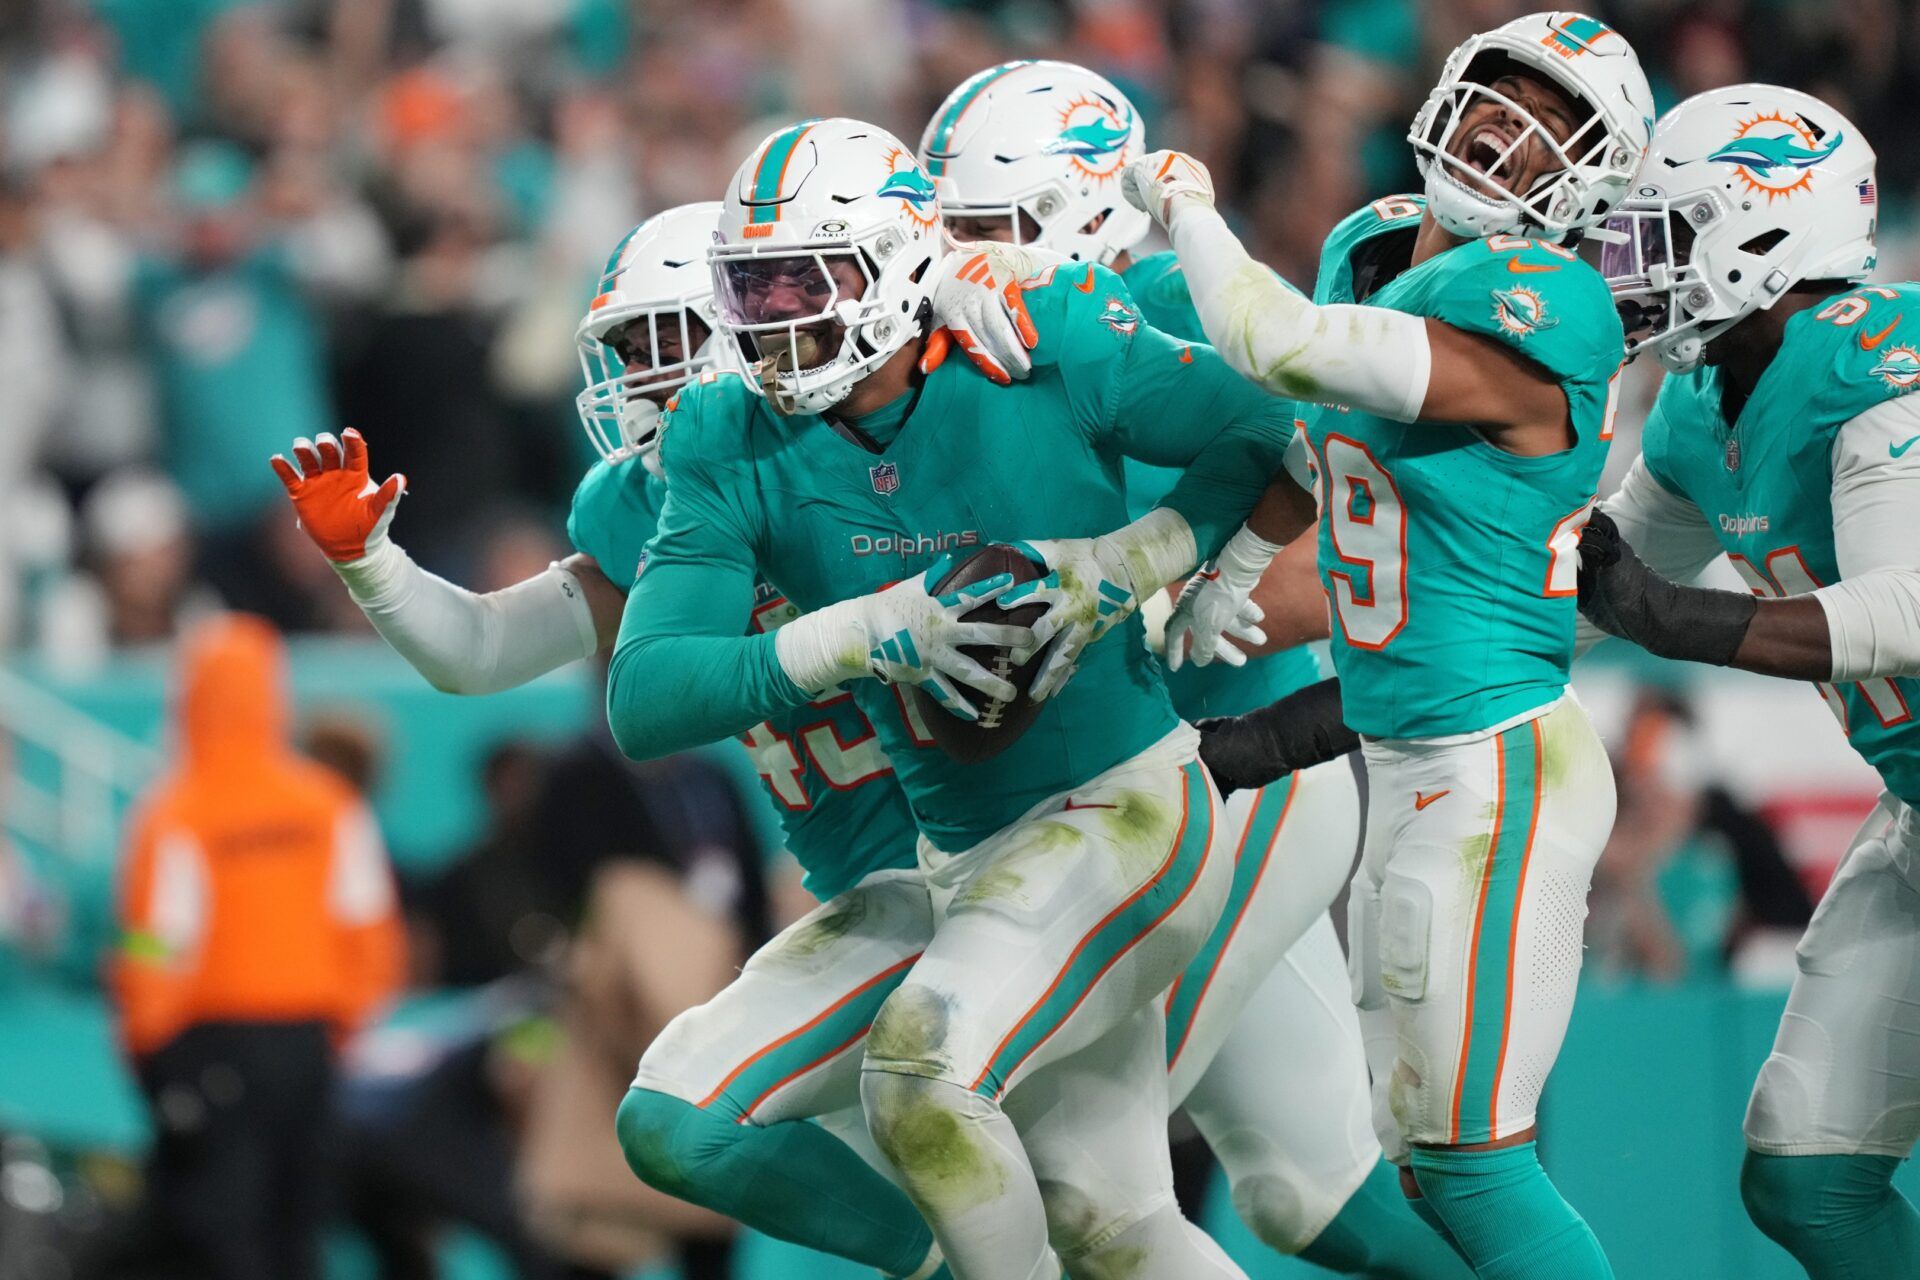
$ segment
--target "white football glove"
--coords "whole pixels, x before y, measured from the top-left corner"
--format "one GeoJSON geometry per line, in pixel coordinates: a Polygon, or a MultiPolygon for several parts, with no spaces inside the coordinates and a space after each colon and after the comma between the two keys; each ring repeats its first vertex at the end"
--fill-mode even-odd
{"type": "Polygon", "coordinates": [[[1166,624],[1163,656],[1169,671],[1178,671],[1190,655],[1195,665],[1206,666],[1217,660],[1236,667],[1244,665],[1248,656],[1234,641],[1255,647],[1268,638],[1259,626],[1265,614],[1250,597],[1280,548],[1243,526],[1227,543],[1213,568],[1196,573],[1185,585],[1166,624]]]}
{"type": "Polygon", "coordinates": [[[1210,207],[1215,203],[1215,191],[1209,172],[1201,162],[1182,152],[1162,150],[1149,153],[1127,164],[1121,173],[1121,190],[1126,199],[1136,207],[1149,213],[1165,231],[1170,228],[1177,201],[1196,200],[1210,207]]]}
{"type": "Polygon", "coordinates": [[[851,678],[871,676],[889,684],[918,684],[945,709],[965,721],[978,720],[979,712],[962,687],[998,700],[1012,700],[1017,692],[1012,685],[960,651],[963,646],[1003,646],[1014,650],[1015,662],[1026,662],[1040,643],[1029,629],[1016,624],[962,621],[963,615],[1006,594],[1014,586],[1011,574],[1002,574],[937,595],[932,590],[958,558],[949,553],[922,574],[911,577],[881,591],[834,604],[785,624],[776,634],[776,652],[787,675],[808,692],[822,692],[851,678]]]}
{"type": "Polygon", "coordinates": [[[930,373],[945,360],[951,346],[957,345],[984,375],[1001,386],[1026,377],[1031,370],[1030,352],[1039,339],[1023,299],[1020,280],[1030,273],[1019,269],[1025,258],[1009,259],[983,245],[969,245],[948,254],[939,262],[932,298],[934,330],[920,363],[922,373],[930,373]]]}
{"type": "Polygon", "coordinates": [[[1015,587],[1001,599],[1003,609],[1029,603],[1045,603],[1048,611],[1030,626],[1036,645],[1054,644],[1028,690],[1035,700],[1044,700],[1061,689],[1073,673],[1083,650],[1133,613],[1139,604],[1138,591],[1122,548],[1110,537],[1021,542],[1013,544],[1050,571],[1044,577],[1015,587]]]}

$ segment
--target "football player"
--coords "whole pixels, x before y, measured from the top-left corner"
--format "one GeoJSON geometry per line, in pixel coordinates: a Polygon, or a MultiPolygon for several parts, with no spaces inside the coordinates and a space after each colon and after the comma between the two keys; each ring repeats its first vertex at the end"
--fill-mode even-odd
{"type": "MultiPolygon", "coordinates": [[[[900,1276],[937,1275],[940,1260],[929,1229],[904,1194],[832,1133],[865,1141],[864,1129],[778,1122],[786,1113],[810,1114],[794,1097],[807,1083],[793,1068],[820,1053],[823,1036],[847,1037],[830,1013],[870,1019],[887,987],[862,1004],[847,991],[877,970],[917,952],[932,929],[924,894],[899,883],[914,878],[914,821],[860,712],[845,695],[830,695],[756,725],[742,735],[783,817],[786,841],[824,905],[764,947],[735,984],[706,1006],[682,1014],[648,1052],[641,1074],[699,1083],[697,1091],[644,1092],[641,1108],[665,1137],[642,1153],[655,1184],[774,1235],[900,1276]]],[[[568,530],[577,553],[533,579],[481,596],[420,570],[389,535],[405,477],[371,482],[366,442],[357,434],[294,443],[293,460],[274,459],[301,521],[382,635],[439,689],[472,695],[512,687],[608,646],[665,495],[658,464],[660,406],[683,384],[723,367],[706,255],[721,206],[715,201],[668,210],[639,225],[616,246],[576,335],[588,384],[577,400],[581,421],[601,456],[575,494],[568,530]]],[[[990,378],[1021,367],[1025,351],[1002,293],[945,277],[935,291],[935,315],[968,332],[967,345],[990,378]]],[[[762,588],[754,626],[771,628],[790,612],[771,590],[762,588]]],[[[855,1082],[839,1105],[858,1102],[855,1082]]]]}
{"type": "MultiPolygon", "coordinates": [[[[1168,151],[1129,164],[1126,192],[1168,229],[1206,332],[1233,366],[1274,392],[1322,404],[1303,430],[1293,473],[1317,483],[1322,514],[1318,565],[1334,605],[1332,646],[1348,724],[1362,735],[1370,789],[1366,849],[1351,901],[1351,937],[1361,1009],[1391,1011],[1398,1051],[1375,1075],[1377,1121],[1391,1153],[1409,1158],[1420,1210],[1444,1229],[1480,1276],[1596,1277],[1611,1274],[1598,1240],[1541,1169],[1534,1147],[1537,1098],[1562,1041],[1576,990],[1588,880],[1614,816],[1613,782],[1601,744],[1566,688],[1573,643],[1576,544],[1604,462],[1623,338],[1602,278],[1561,242],[1598,223],[1627,193],[1651,133],[1651,93],[1628,42],[1596,19],[1566,12],[1534,14],[1468,40],[1453,53],[1408,136],[1426,180],[1425,203],[1385,199],[1349,218],[1331,237],[1312,303],[1289,291],[1247,255],[1214,208],[1210,180],[1197,161],[1168,151]]],[[[1209,647],[1249,583],[1225,573],[1188,585],[1169,633],[1190,619],[1196,652],[1209,647]]],[[[1290,481],[1280,480],[1238,542],[1256,565],[1299,527],[1290,481]]]]}
{"type": "MultiPolygon", "coordinates": [[[[1229,797],[1225,822],[1237,859],[1228,905],[1197,962],[1172,990],[1167,1006],[1172,1105],[1183,1105],[1228,1172],[1235,1207],[1266,1244],[1340,1273],[1440,1277],[1465,1273],[1459,1259],[1410,1212],[1370,1127],[1364,1051],[1339,944],[1325,910],[1349,878],[1360,837],[1360,795],[1348,761],[1338,760],[1229,797]]],[[[918,151],[939,192],[947,226],[959,240],[1015,244],[1109,267],[1125,281],[1148,324],[1187,343],[1206,341],[1174,254],[1133,257],[1151,221],[1122,197],[1118,178],[1125,163],[1145,153],[1143,124],[1128,98],[1107,79],[1079,65],[1037,60],[983,70],[956,88],[927,125],[918,151]]],[[[1250,662],[1179,665],[1166,676],[1176,712],[1190,722],[1266,706],[1321,679],[1316,658],[1302,646],[1250,662]]],[[[1327,608],[1312,577],[1314,543],[1303,536],[1272,564],[1258,598],[1304,615],[1282,625],[1301,638],[1325,637],[1327,608]],[[1280,581],[1289,572],[1308,575],[1306,591],[1280,581]]],[[[1130,514],[1141,517],[1173,487],[1181,472],[1125,461],[1130,514]]]]}
{"type": "Polygon", "coordinates": [[[919,859],[935,920],[932,941],[903,971],[875,975],[890,986],[859,1056],[867,1122],[960,1277],[1052,1277],[1049,1227],[1075,1273],[1095,1275],[1124,1262],[1143,1275],[1237,1274],[1173,1209],[1165,1150],[1165,1067],[1159,996],[1194,955],[1218,917],[1232,878],[1213,793],[1132,618],[1140,598],[1185,575],[1239,523],[1291,435],[1289,409],[1246,386],[1209,349],[1176,343],[1142,323],[1119,279],[1098,266],[1060,272],[1026,286],[1038,338],[1030,378],[1011,386],[919,367],[929,331],[925,291],[949,251],[932,180],[898,141],[870,124],[830,119],[783,128],[753,151],[729,191],[713,252],[723,337],[738,343],[752,374],[683,388],[663,437],[669,496],[628,607],[609,677],[609,719],[623,748],[642,757],[713,739],[845,684],[891,759],[920,829],[919,859]],[[934,747],[909,714],[916,685],[939,715],[977,716],[982,699],[1012,700],[1016,689],[960,650],[981,643],[1044,651],[1030,690],[1043,705],[1028,731],[981,764],[959,764],[934,747]],[[1057,1105],[1023,1113],[1021,1083],[1042,1069],[1080,1076],[1053,1097],[1085,1112],[1081,1144],[1100,1148],[1099,1176],[1134,1195],[1130,1216],[1090,1221],[1090,1189],[1022,1137],[1056,1118],[1057,1105]],[[1019,541],[1047,572],[1036,584],[989,580],[955,592],[938,589],[950,552],[996,541],[1019,541]],[[1129,524],[1118,471],[1123,455],[1188,468],[1166,503],[1129,524]],[[803,612],[770,636],[743,637],[758,575],[778,583],[803,612]],[[1030,633],[965,618],[991,600],[1045,606],[1030,633]]]}
{"type": "Polygon", "coordinates": [[[1594,624],[1664,656],[1813,681],[1887,790],[1852,842],[1801,943],[1788,1007],[1748,1105],[1742,1192],[1752,1219],[1817,1278],[1920,1274],[1920,1214],[1889,1182],[1920,1136],[1920,1021],[1913,996],[1920,963],[1920,764],[1920,522],[1920,400],[1920,324],[1919,285],[1863,285],[1876,263],[1875,153],[1854,123],[1828,104],[1788,88],[1742,84],[1690,97],[1660,120],[1643,177],[1613,222],[1602,262],[1627,323],[1630,351],[1652,350],[1668,373],[1645,427],[1641,454],[1581,539],[1581,609],[1594,624]],[[1679,586],[1724,552],[1753,594],[1679,586]]]}

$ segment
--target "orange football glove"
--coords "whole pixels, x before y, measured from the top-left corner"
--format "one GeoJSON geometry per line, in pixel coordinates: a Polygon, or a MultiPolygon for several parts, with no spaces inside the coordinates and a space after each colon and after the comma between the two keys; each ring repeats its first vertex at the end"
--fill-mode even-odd
{"type": "Polygon", "coordinates": [[[919,367],[924,374],[939,368],[956,344],[985,376],[999,385],[1008,385],[1016,378],[1024,378],[1032,367],[1028,352],[1037,345],[1038,337],[1019,283],[1009,272],[997,272],[989,253],[961,251],[949,254],[940,267],[941,274],[933,290],[933,319],[938,327],[930,337],[919,367]]]}
{"type": "Polygon", "coordinates": [[[269,461],[291,498],[301,527],[331,561],[343,564],[361,560],[384,543],[400,498],[406,490],[406,476],[397,473],[377,486],[370,480],[367,444],[356,430],[348,428],[339,439],[325,432],[314,440],[298,439],[292,444],[293,463],[277,453],[269,461]]]}

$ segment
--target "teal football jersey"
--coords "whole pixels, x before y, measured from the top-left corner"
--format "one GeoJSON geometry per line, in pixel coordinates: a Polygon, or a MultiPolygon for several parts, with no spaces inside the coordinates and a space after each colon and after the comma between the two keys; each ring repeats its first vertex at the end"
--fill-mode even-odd
{"type": "MultiPolygon", "coordinates": [[[[1642,450],[1647,468],[1659,484],[1699,506],[1741,576],[1756,595],[1771,597],[1804,593],[1840,580],[1833,533],[1831,460],[1835,434],[1849,420],[1920,385],[1920,332],[1898,328],[1906,310],[1920,311],[1920,285],[1865,286],[1818,309],[1803,310],[1787,322],[1782,345],[1731,428],[1722,411],[1720,371],[1711,367],[1666,379],[1644,429],[1642,450]]],[[[1920,804],[1920,732],[1912,710],[1920,705],[1920,681],[1902,678],[1818,685],[1856,750],[1878,770],[1889,790],[1910,804],[1920,804]]]]}
{"type": "Polygon", "coordinates": [[[1569,250],[1502,235],[1455,246],[1416,266],[1403,267],[1422,205],[1415,199],[1394,196],[1345,218],[1330,237],[1315,296],[1322,303],[1360,301],[1434,319],[1505,344],[1557,377],[1568,399],[1577,444],[1560,454],[1529,459],[1499,450],[1465,425],[1393,422],[1358,410],[1320,409],[1306,421],[1322,512],[1319,569],[1333,604],[1333,648],[1348,724],[1365,735],[1389,738],[1432,738],[1484,731],[1550,703],[1564,691],[1573,652],[1578,533],[1590,508],[1608,450],[1624,337],[1603,278],[1569,250]]]}
{"type": "MultiPolygon", "coordinates": [[[[822,900],[845,890],[876,870],[914,867],[917,832],[906,800],[867,716],[846,692],[838,691],[757,724],[740,737],[780,817],[786,845],[804,870],[804,886],[822,900]]],[[[625,590],[639,574],[647,541],[654,537],[667,486],[635,461],[612,465],[600,460],[588,472],[576,491],[568,521],[568,534],[575,549],[594,558],[609,579],[625,590]]],[[[796,613],[775,589],[762,581],[756,585],[751,629],[770,632],[796,613]]]]}
{"type": "MultiPolygon", "coordinates": [[[[778,417],[737,378],[707,381],[681,392],[663,439],[670,492],[616,651],[609,703],[617,734],[640,751],[658,751],[754,715],[769,702],[796,695],[771,645],[719,640],[755,574],[773,580],[802,611],[873,592],[932,566],[943,554],[997,542],[1098,536],[1128,523],[1121,462],[1128,455],[1187,470],[1164,503],[1188,519],[1202,555],[1212,554],[1241,522],[1280,463],[1293,431],[1289,409],[1237,376],[1209,347],[1179,343],[1143,325],[1122,281],[1103,268],[1073,265],[1029,280],[1027,300],[1041,336],[1029,379],[1001,388],[954,359],[926,377],[915,402],[852,424],[866,429],[883,416],[906,419],[876,453],[854,443],[817,416],[778,417]],[[634,702],[622,698],[622,661],[632,653],[634,702]],[[642,703],[643,673],[664,682],[656,699],[642,703]]],[[[1083,652],[1078,671],[1016,742],[990,761],[958,764],[935,747],[902,691],[865,678],[849,684],[904,785],[922,833],[943,850],[969,848],[1041,803],[1140,753],[1178,724],[1157,661],[1147,652],[1137,615],[1083,652]]]]}
{"type": "MultiPolygon", "coordinates": [[[[1177,713],[1191,722],[1208,716],[1237,715],[1262,707],[1320,679],[1319,662],[1308,648],[1298,647],[1235,667],[1220,662],[1202,667],[1189,663],[1165,676],[1177,713]]],[[[1190,343],[1207,341],[1176,255],[1169,251],[1134,260],[1121,275],[1147,323],[1161,332],[1190,343]]],[[[1137,519],[1163,499],[1180,477],[1180,471],[1128,459],[1125,466],[1129,512],[1137,519]]]]}

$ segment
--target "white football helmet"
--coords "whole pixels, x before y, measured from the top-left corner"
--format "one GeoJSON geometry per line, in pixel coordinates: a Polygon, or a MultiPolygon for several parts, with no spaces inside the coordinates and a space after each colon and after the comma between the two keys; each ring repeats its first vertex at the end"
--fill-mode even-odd
{"type": "Polygon", "coordinates": [[[1006,218],[1012,225],[1013,243],[1035,245],[1081,260],[1107,264],[1146,235],[1152,220],[1121,196],[1119,176],[1126,163],[1145,152],[1143,125],[1131,103],[1108,79],[1082,67],[1053,60],[1004,63],[972,76],[951,93],[923,132],[918,155],[937,185],[946,218],[1006,218]],[[1030,237],[1021,224],[1028,218],[1039,231],[1030,237]]]}
{"type": "Polygon", "coordinates": [[[1700,364],[1705,344],[1753,311],[1766,309],[1801,280],[1862,281],[1876,265],[1876,152],[1842,113],[1805,93],[1777,86],[1746,84],[1702,92],[1675,107],[1659,122],[1642,176],[1603,233],[1602,266],[1627,328],[1629,354],[1650,346],[1666,369],[1685,373],[1700,364]]]}
{"type": "Polygon", "coordinates": [[[709,254],[722,329],[736,345],[755,389],[780,413],[821,413],[843,399],[856,383],[928,327],[937,262],[948,250],[935,186],[913,156],[891,133],[847,118],[798,122],[774,133],[753,150],[732,181],[709,254]]]}
{"type": "Polygon", "coordinates": [[[1472,238],[1501,234],[1532,236],[1558,242],[1597,223],[1624,198],[1648,148],[1655,110],[1651,91],[1634,50],[1620,33],[1583,14],[1563,11],[1534,13],[1465,40],[1448,58],[1440,79],[1417,114],[1408,136],[1424,179],[1428,207],[1439,224],[1455,235],[1472,238]],[[1570,95],[1589,115],[1575,124],[1564,142],[1556,141],[1547,125],[1493,85],[1503,76],[1517,73],[1542,77],[1570,95]],[[1471,109],[1483,102],[1496,103],[1519,126],[1517,131],[1485,125],[1484,161],[1468,162],[1448,153],[1471,109]],[[1528,191],[1514,191],[1504,177],[1536,139],[1560,162],[1561,168],[1538,178],[1528,191]]]}
{"type": "Polygon", "coordinates": [[[660,407],[673,391],[715,365],[723,344],[710,341],[717,328],[712,279],[706,260],[722,205],[717,201],[678,206],[640,223],[619,242],[604,268],[596,294],[574,335],[587,385],[575,399],[580,421],[595,449],[610,463],[636,456],[657,475],[660,407]]]}

